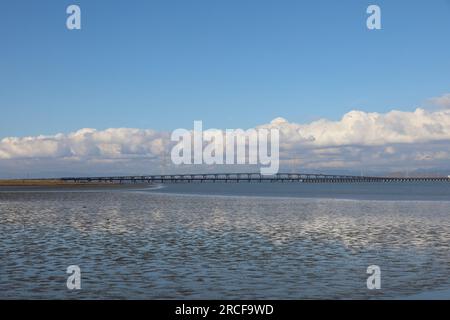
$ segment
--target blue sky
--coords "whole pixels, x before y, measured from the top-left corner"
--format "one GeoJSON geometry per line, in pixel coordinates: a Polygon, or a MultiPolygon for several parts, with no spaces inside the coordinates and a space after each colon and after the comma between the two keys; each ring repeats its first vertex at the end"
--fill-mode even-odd
{"type": "Polygon", "coordinates": [[[182,127],[191,128],[194,120],[202,119],[206,127],[231,128],[246,128],[269,122],[277,116],[298,123],[306,123],[321,118],[337,120],[350,110],[385,112],[392,109],[412,110],[428,99],[450,91],[450,2],[445,0],[421,1],[365,1],[361,0],[333,1],[218,0],[150,1],[2,1],[0,12],[0,137],[64,133],[87,127],[101,129],[116,127],[149,128],[160,130],[171,130],[182,127]],[[382,10],[382,31],[369,31],[366,27],[366,9],[369,4],[378,4],[382,10]],[[70,4],[80,5],[82,12],[82,31],[66,30],[66,7],[70,4]]]}

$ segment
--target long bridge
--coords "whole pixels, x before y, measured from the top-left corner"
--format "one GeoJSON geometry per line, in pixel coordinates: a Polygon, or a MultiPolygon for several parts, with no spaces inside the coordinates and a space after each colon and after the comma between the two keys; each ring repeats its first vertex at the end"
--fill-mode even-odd
{"type": "Polygon", "coordinates": [[[450,182],[450,177],[380,177],[341,175],[315,174],[291,173],[280,173],[273,175],[263,175],[259,173],[209,173],[205,174],[181,174],[159,175],[127,176],[91,177],[66,177],[59,179],[66,182],[85,183],[192,183],[223,182],[227,183],[252,182],[289,182],[312,183],[366,183],[415,182],[450,182]]]}

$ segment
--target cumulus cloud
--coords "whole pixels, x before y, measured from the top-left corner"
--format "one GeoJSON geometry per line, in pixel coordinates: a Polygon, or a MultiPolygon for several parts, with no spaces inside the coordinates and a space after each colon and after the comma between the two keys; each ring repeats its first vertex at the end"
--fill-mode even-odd
{"type": "Polygon", "coordinates": [[[307,124],[290,123],[279,118],[266,125],[260,127],[278,128],[283,136],[283,143],[289,146],[294,146],[301,144],[318,147],[349,146],[377,146],[401,143],[410,144],[431,141],[450,140],[450,110],[432,112],[419,108],[412,112],[394,111],[385,114],[375,113],[368,113],[360,111],[352,111],[346,114],[338,121],[331,121],[324,119],[307,124]]]}
{"type": "Polygon", "coordinates": [[[430,102],[435,105],[441,107],[441,108],[450,109],[450,93],[446,94],[445,94],[439,97],[437,97],[430,99],[430,102]]]}
{"type": "Polygon", "coordinates": [[[93,159],[97,158],[106,159],[116,159],[126,157],[155,157],[161,155],[164,150],[164,144],[163,139],[167,138],[167,134],[157,132],[153,130],[148,130],[124,128],[115,128],[99,131],[94,129],[84,128],[72,133],[66,134],[58,134],[51,136],[47,136],[25,137],[21,138],[15,137],[9,137],[5,138],[0,141],[0,159],[48,158],[62,158],[93,159]]]}
{"type": "MultiPolygon", "coordinates": [[[[387,113],[374,113],[359,111],[348,112],[338,121],[323,119],[305,124],[290,122],[283,118],[277,118],[256,128],[276,128],[280,130],[280,154],[282,170],[289,168],[296,171],[308,171],[325,169],[391,171],[409,168],[413,170],[418,168],[440,170],[450,169],[450,108],[443,108],[449,104],[450,95],[445,95],[436,99],[434,103],[441,105],[441,109],[432,111],[420,108],[410,112],[393,110],[387,113]]],[[[169,170],[184,170],[173,166],[170,168],[170,149],[173,144],[170,140],[170,133],[147,129],[115,128],[100,130],[84,128],[72,133],[47,136],[21,137],[6,137],[0,141],[0,174],[5,175],[6,171],[10,172],[40,168],[42,172],[67,172],[67,168],[77,168],[77,172],[96,173],[159,173],[169,162],[169,170]]],[[[202,172],[210,168],[196,168],[202,172]]],[[[189,171],[194,168],[183,168],[189,171]]]]}

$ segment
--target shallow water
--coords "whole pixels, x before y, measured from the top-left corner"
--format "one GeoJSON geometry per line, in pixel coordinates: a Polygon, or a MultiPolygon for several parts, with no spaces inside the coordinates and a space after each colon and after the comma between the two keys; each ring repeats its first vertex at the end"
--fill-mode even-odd
{"type": "Polygon", "coordinates": [[[436,290],[448,290],[450,286],[450,206],[448,189],[439,184],[400,187],[395,198],[391,189],[387,189],[383,200],[383,188],[371,199],[369,191],[353,184],[353,200],[346,200],[352,185],[312,186],[337,190],[314,193],[324,195],[313,199],[311,191],[299,194],[298,184],[269,184],[265,192],[256,192],[252,184],[211,186],[171,185],[159,190],[133,191],[66,191],[0,192],[0,298],[93,298],[160,299],[164,298],[251,299],[269,298],[282,299],[327,298],[347,299],[400,298],[436,290]],[[382,290],[368,290],[366,286],[366,268],[374,264],[381,267],[382,290]],[[80,265],[82,290],[69,291],[66,287],[68,265],[80,265]],[[422,194],[421,201],[412,201],[405,193],[422,194]],[[279,192],[277,186],[292,190],[279,192]],[[210,194],[205,197],[189,193],[210,194]],[[430,189],[438,191],[426,196],[430,189]],[[280,197],[273,197],[274,189],[280,197]]]}
{"type": "Polygon", "coordinates": [[[176,194],[214,195],[241,196],[313,198],[351,199],[358,200],[372,200],[415,201],[419,200],[426,201],[450,201],[450,183],[446,182],[434,183],[423,182],[401,183],[292,183],[271,183],[267,182],[261,183],[256,182],[252,183],[240,182],[242,183],[192,183],[194,184],[183,183],[162,185],[156,192],[176,194]]]}

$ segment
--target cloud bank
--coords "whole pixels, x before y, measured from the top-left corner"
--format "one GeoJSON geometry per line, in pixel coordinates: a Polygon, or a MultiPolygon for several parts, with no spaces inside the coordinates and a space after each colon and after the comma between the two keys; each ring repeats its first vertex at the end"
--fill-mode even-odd
{"type": "MultiPolygon", "coordinates": [[[[410,112],[394,110],[384,114],[359,111],[348,112],[338,122],[324,119],[305,124],[294,123],[282,118],[277,118],[267,124],[262,124],[257,128],[276,128],[280,130],[280,152],[282,169],[287,171],[340,170],[352,171],[361,170],[384,172],[422,169],[427,170],[450,170],[450,94],[430,100],[440,109],[430,110],[419,108],[410,112]]],[[[28,172],[34,174],[42,173],[56,175],[72,173],[99,174],[134,174],[159,173],[163,170],[178,172],[193,169],[176,167],[170,165],[170,133],[147,129],[115,128],[100,130],[84,128],[72,133],[47,136],[21,137],[7,137],[0,140],[0,175],[5,176],[22,174],[28,172]]]]}
{"type": "Polygon", "coordinates": [[[154,157],[160,155],[164,149],[164,141],[167,137],[167,134],[157,132],[153,130],[148,130],[125,128],[113,128],[100,131],[88,128],[84,128],[72,133],[49,136],[23,137],[24,138],[10,137],[5,138],[0,141],[0,160],[34,158],[73,158],[84,160],[96,158],[101,159],[119,159],[137,156],[146,157],[154,157]]]}

